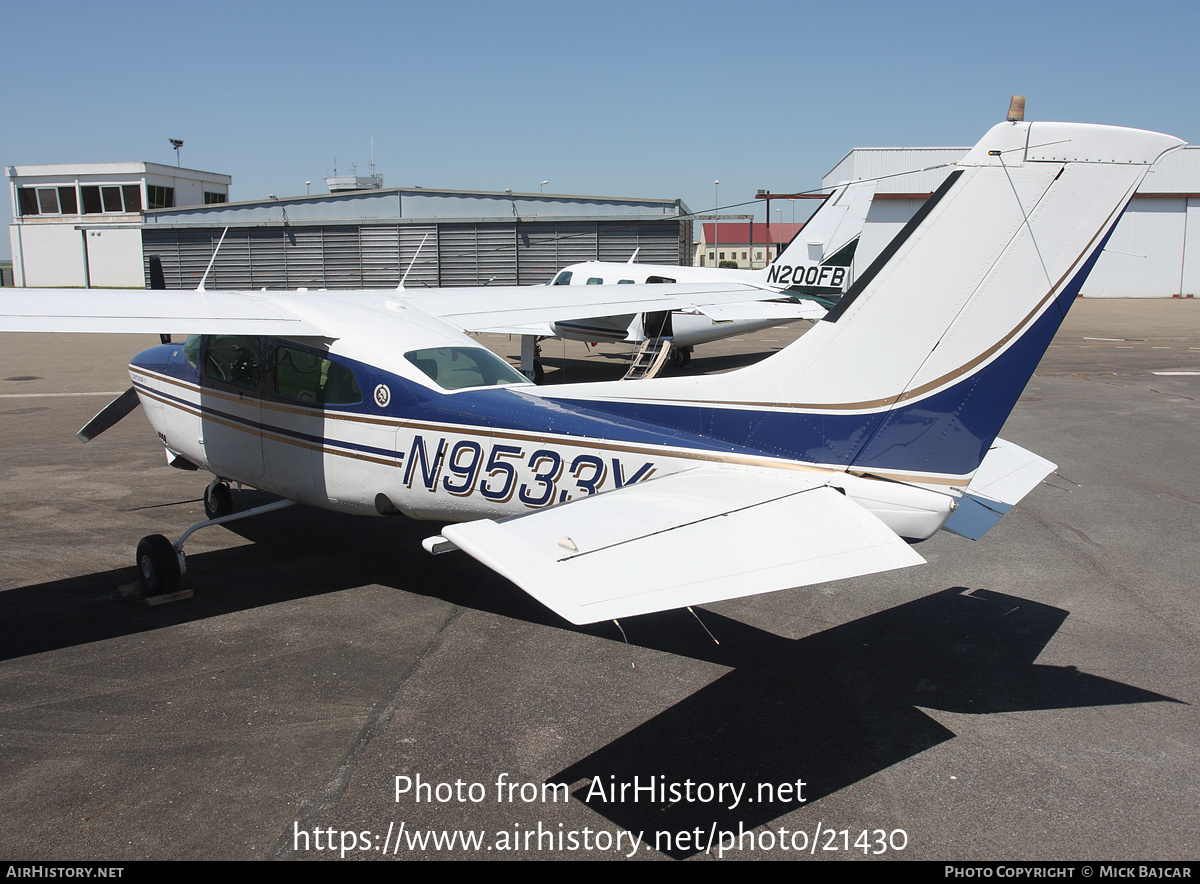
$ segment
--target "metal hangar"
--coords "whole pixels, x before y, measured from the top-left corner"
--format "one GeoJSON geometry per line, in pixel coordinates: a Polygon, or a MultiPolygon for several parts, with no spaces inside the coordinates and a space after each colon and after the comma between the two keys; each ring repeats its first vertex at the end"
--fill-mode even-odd
{"type": "Polygon", "coordinates": [[[224,235],[206,287],[230,289],[316,289],[393,288],[407,274],[405,286],[519,285],[545,283],[563,265],[589,260],[626,261],[636,252],[638,261],[679,264],[691,263],[692,225],[687,207],[679,200],[472,191],[400,187],[146,211],[141,233],[148,285],[150,255],[160,258],[168,288],[195,288],[224,235]]]}

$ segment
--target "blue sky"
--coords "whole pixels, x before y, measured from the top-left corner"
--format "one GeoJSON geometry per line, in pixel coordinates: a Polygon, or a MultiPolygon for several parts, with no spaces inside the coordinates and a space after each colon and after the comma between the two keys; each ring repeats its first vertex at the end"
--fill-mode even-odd
{"type": "MultiPolygon", "coordinates": [[[[546,192],[682,198],[694,212],[713,208],[715,178],[723,206],[751,200],[759,187],[779,192],[810,189],[849,150],[857,146],[970,145],[1004,115],[1012,93],[1028,95],[1027,118],[1100,122],[1160,130],[1200,142],[1200,66],[1195,59],[1200,3],[805,3],[607,2],[285,3],[246,1],[239,3],[5,3],[5,118],[0,128],[0,164],[143,161],[175,164],[168,137],[183,138],[182,165],[231,175],[233,200],[304,194],[307,179],[318,193],[331,169],[368,171],[371,138],[385,185],[533,191],[547,178],[546,192]]],[[[8,256],[8,236],[0,240],[0,256],[8,256]]]]}

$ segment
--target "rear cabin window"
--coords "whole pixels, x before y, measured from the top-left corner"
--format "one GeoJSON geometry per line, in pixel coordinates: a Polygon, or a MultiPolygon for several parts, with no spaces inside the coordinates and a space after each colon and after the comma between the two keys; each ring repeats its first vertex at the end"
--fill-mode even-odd
{"type": "Polygon", "coordinates": [[[527,379],[499,357],[484,348],[454,347],[418,349],[405,354],[405,358],[443,389],[454,390],[476,387],[529,383],[527,379]]]}
{"type": "Polygon", "coordinates": [[[274,375],[275,391],[279,397],[314,405],[345,405],[356,404],[362,401],[362,395],[352,372],[347,368],[317,353],[288,346],[279,346],[276,350],[274,375]]]}

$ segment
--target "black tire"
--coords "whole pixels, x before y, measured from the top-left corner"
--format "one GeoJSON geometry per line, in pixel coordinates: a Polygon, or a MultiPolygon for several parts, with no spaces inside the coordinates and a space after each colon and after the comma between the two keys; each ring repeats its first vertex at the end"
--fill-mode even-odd
{"type": "Polygon", "coordinates": [[[232,496],[229,486],[222,482],[215,482],[206,487],[204,495],[204,508],[207,519],[219,518],[231,514],[233,510],[232,496]]]}
{"type": "Polygon", "coordinates": [[[544,383],[545,371],[540,359],[534,359],[534,375],[533,382],[537,385],[544,383]]]}
{"type": "Polygon", "coordinates": [[[155,596],[173,592],[178,588],[181,577],[178,558],[171,542],[163,535],[152,535],[142,539],[137,546],[136,559],[140,583],[145,596],[155,596]]]}
{"type": "Polygon", "coordinates": [[[690,364],[691,358],[691,348],[687,347],[682,347],[671,350],[670,359],[672,365],[677,368],[682,368],[690,364]]]}

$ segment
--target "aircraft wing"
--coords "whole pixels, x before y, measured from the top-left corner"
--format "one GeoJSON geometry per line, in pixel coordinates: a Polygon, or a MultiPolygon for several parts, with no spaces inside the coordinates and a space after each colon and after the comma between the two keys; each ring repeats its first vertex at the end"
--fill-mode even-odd
{"type": "Polygon", "coordinates": [[[947,530],[973,540],[978,540],[1050,473],[1057,469],[1057,465],[1012,443],[997,437],[984,458],[959,502],[959,506],[943,527],[947,530]]]}
{"type": "Polygon", "coordinates": [[[441,535],[424,541],[433,553],[461,549],[506,577],[572,623],[583,624],[729,599],[924,563],[922,557],[877,518],[818,477],[698,468],[500,521],[483,520],[447,526],[441,535]]]}
{"type": "Polygon", "coordinates": [[[536,327],[547,323],[659,311],[705,307],[779,297],[779,291],[746,283],[723,282],[684,284],[568,286],[514,286],[453,289],[407,290],[393,297],[469,332],[494,332],[536,327]]]}
{"type": "Polygon", "coordinates": [[[258,334],[288,336],[330,336],[287,306],[282,298],[253,292],[129,289],[0,289],[0,332],[136,333],[165,334],[258,334]]]}
{"type": "Polygon", "coordinates": [[[695,309],[717,322],[744,319],[754,320],[777,319],[781,321],[792,321],[802,319],[818,320],[828,313],[826,309],[813,301],[801,301],[793,299],[785,302],[767,301],[744,302],[732,304],[710,305],[695,309]]]}
{"type": "MultiPolygon", "coordinates": [[[[827,310],[815,302],[790,299],[786,301],[763,300],[734,303],[706,304],[702,306],[685,308],[679,312],[705,315],[715,322],[741,320],[790,322],[800,320],[818,320],[826,314],[827,310]]],[[[546,321],[540,323],[500,325],[469,329],[496,334],[533,334],[552,337],[558,334],[553,322],[546,321]]],[[[628,325],[634,318],[634,313],[601,317],[595,316],[579,317],[585,321],[600,318],[607,320],[618,320],[617,325],[628,325]]],[[[652,310],[662,310],[661,301],[654,301],[652,310]]],[[[569,318],[561,317],[555,321],[570,322],[569,318]]],[[[655,285],[655,289],[666,286],[655,285]]]]}
{"type": "Polygon", "coordinates": [[[758,297],[778,297],[778,292],[739,282],[642,286],[617,285],[580,287],[557,286],[486,287],[397,292],[386,290],[356,291],[282,292],[121,289],[8,289],[0,293],[0,332],[152,333],[157,334],[251,334],[338,337],[305,316],[305,302],[335,299],[383,310],[396,300],[466,331],[511,331],[544,328],[550,322],[743,302],[758,297]]]}

